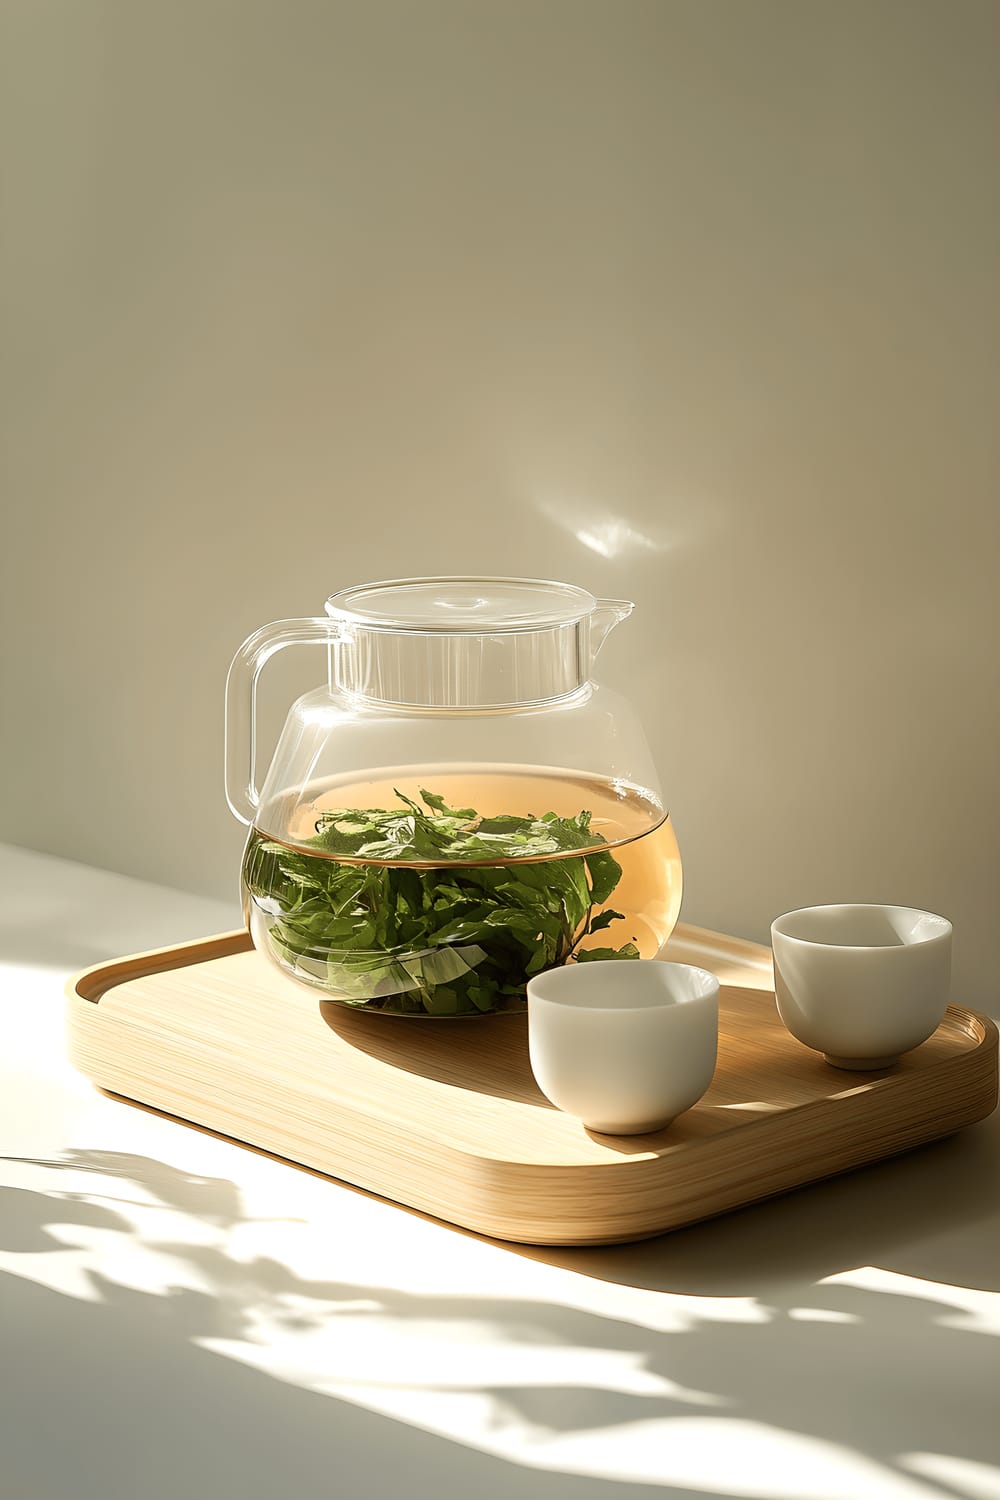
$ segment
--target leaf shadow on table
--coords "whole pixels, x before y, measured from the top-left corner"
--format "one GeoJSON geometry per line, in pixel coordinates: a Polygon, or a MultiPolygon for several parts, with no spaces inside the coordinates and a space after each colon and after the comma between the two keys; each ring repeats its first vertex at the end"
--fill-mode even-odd
{"type": "Polygon", "coordinates": [[[851,1448],[913,1477],[898,1461],[903,1454],[952,1455],[989,1469],[952,1487],[935,1472],[936,1493],[979,1497],[1000,1485],[1000,1439],[996,1423],[1000,1320],[978,1318],[961,1291],[1000,1294],[1000,1117],[992,1120],[898,1157],[674,1233],[627,1245],[585,1248],[513,1247],[517,1253],[603,1282],[687,1298],[740,1301],[755,1314],[747,1323],[701,1322],[684,1358],[671,1367],[684,1382],[714,1391],[758,1419],[851,1448]]]}
{"type": "MultiPolygon", "coordinates": [[[[365,1408],[366,1379],[351,1379],[349,1398],[315,1389],[339,1377],[322,1365],[284,1379],[200,1345],[207,1339],[266,1349],[269,1336],[309,1336],[340,1320],[388,1319],[397,1338],[434,1338],[461,1351],[478,1335],[521,1353],[517,1378],[476,1380],[475,1392],[489,1397],[496,1429],[513,1426],[535,1443],[658,1422],[668,1444],[671,1422],[725,1421],[727,1442],[747,1442],[763,1428],[806,1449],[808,1461],[865,1462],[888,1482],[914,1478],[898,1460],[911,1452],[960,1455],[967,1464],[997,1462],[992,1393],[998,1345],[947,1299],[822,1282],[852,1266],[873,1265],[964,1286],[932,1232],[946,1215],[949,1246],[985,1210],[981,1180],[990,1145],[972,1134],[892,1166],[900,1181],[886,1182],[887,1165],[826,1186],[821,1203],[813,1190],[656,1241],[601,1250],[509,1250],[620,1286],[683,1295],[669,1330],[648,1326],[649,1299],[616,1303],[620,1316],[554,1301],[489,1295],[419,1295],[396,1288],[306,1279],[275,1259],[236,1259],[227,1246],[228,1233],[247,1221],[238,1188],[227,1179],[202,1177],[129,1153],[75,1151],[30,1164],[53,1172],[53,1191],[7,1187],[0,1198],[0,1245],[9,1271],[0,1274],[0,1301],[10,1350],[4,1377],[5,1469],[20,1479],[25,1500],[62,1500],[69,1473],[92,1475],[92,1490],[73,1493],[160,1500],[184,1490],[272,1497],[293,1487],[300,1498],[339,1493],[377,1493],[390,1477],[411,1495],[520,1493],[541,1500],[760,1495],[759,1483],[712,1485],[716,1425],[704,1436],[704,1475],[678,1474],[678,1484],[627,1483],[526,1466],[365,1408]],[[141,1247],[181,1263],[196,1283],[153,1292],[122,1284],[97,1266],[83,1272],[86,1301],[10,1273],[10,1254],[57,1255],[99,1231],[135,1235],[127,1207],[150,1198],[210,1231],[204,1244],[142,1234],[141,1247]],[[533,1365],[551,1351],[569,1351],[579,1365],[576,1383],[533,1376],[533,1365]],[[644,1389],[613,1389],[606,1376],[609,1358],[640,1372],[644,1389]],[[962,1392],[934,1391],[934,1379],[961,1366],[962,1392]],[[40,1451],[38,1421],[41,1410],[59,1442],[40,1451]],[[920,1183],[923,1218],[910,1197],[920,1183]]],[[[412,1385],[454,1394],[471,1388],[459,1380],[412,1385]]],[[[389,1369],[367,1386],[407,1384],[389,1369]]],[[[935,1493],[963,1495],[938,1481],[935,1493]]]]}
{"type": "MultiPolygon", "coordinates": [[[[307,1334],[374,1301],[382,1318],[452,1322],[489,1316],[489,1305],[458,1298],[425,1298],[373,1287],[304,1279],[275,1259],[239,1260],[226,1250],[226,1233],[247,1221],[235,1183],[181,1171],[148,1157],[116,1152],[72,1150],[50,1159],[4,1158],[52,1173],[52,1188],[0,1187],[0,1315],[5,1357],[0,1364],[0,1411],[5,1491],[18,1500],[176,1500],[176,1495],[239,1494],[243,1500],[272,1500],[288,1492],[303,1500],[404,1493],[422,1500],[444,1495],[523,1496],[547,1500],[739,1500],[731,1491],[620,1482],[523,1464],[366,1408],[362,1381],[349,1397],[316,1389],[326,1372],[314,1369],[305,1385],[203,1346],[210,1339],[261,1347],[260,1322],[307,1334]],[[124,1284],[102,1268],[94,1233],[132,1237],[136,1248],[181,1262],[200,1286],[168,1286],[156,1292],[124,1284]],[[151,1201],[216,1232],[215,1242],[201,1244],[137,1234],[127,1210],[151,1201]],[[68,1271],[65,1263],[90,1244],[87,1266],[68,1271]]],[[[512,1334],[530,1345],[572,1335],[564,1311],[527,1303],[512,1334]]]]}

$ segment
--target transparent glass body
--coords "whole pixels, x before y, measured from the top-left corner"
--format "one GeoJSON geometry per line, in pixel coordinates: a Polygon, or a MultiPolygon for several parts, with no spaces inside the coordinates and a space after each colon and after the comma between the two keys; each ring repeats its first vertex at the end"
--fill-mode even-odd
{"type": "Polygon", "coordinates": [[[605,601],[567,585],[527,579],[439,578],[366,585],[330,597],[325,616],[272,624],[252,635],[235,656],[227,686],[227,796],[233,812],[251,827],[242,870],[244,913],[255,946],[283,971],[332,1001],[379,1013],[427,1017],[475,1016],[524,1007],[527,978],[557,964],[653,957],[676,924],[681,898],[681,866],[676,841],[639,719],[626,699],[591,680],[594,658],[609,630],[632,611],[626,601],[605,601]],[[328,646],[328,681],[293,704],[259,791],[255,755],[256,683],[262,667],[276,650],[301,642],[328,646]]]}

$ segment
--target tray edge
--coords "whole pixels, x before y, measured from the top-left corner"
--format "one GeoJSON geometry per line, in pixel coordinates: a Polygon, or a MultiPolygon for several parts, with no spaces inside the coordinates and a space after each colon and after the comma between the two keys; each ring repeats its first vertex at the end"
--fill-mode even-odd
{"type": "Polygon", "coordinates": [[[68,999],[98,1003],[101,997],[118,984],[153,973],[165,972],[249,950],[252,946],[249,932],[243,928],[163,947],[146,950],[99,962],[71,975],[64,986],[68,999]]]}

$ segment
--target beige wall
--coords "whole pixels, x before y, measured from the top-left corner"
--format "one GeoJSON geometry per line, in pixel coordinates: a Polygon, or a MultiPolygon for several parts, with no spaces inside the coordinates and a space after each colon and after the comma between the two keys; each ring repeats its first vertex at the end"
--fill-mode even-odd
{"type": "MultiPolygon", "coordinates": [[[[316,612],[327,592],[354,581],[423,571],[502,570],[562,577],[639,602],[603,660],[606,677],[642,701],[687,860],[686,918],[759,937],[776,911],[817,900],[884,899],[930,906],[956,918],[961,993],[984,1004],[995,981],[998,880],[998,193],[1000,5],[969,0],[540,0],[175,3],[4,0],[0,8],[0,132],[4,201],[3,323],[5,718],[0,837],[203,892],[233,892],[241,842],[221,791],[221,697],[228,658],[245,633],[272,617],[316,612]]],[[[272,700],[295,685],[276,669],[272,700]]]]}

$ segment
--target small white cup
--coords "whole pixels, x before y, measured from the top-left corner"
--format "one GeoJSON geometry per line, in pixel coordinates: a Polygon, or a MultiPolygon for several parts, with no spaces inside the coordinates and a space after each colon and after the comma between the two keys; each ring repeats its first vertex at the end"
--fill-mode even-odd
{"type": "Polygon", "coordinates": [[[527,984],[530,1063],[540,1089],[555,1106],[579,1118],[592,1131],[616,1136],[658,1131],[698,1101],[711,1082],[717,1058],[719,981],[710,972],[687,965],[642,959],[573,964],[535,976],[527,984]]]}
{"type": "Polygon", "coordinates": [[[905,906],[846,904],[811,907],[787,913],[774,920],[771,927],[777,1009],[784,1026],[802,1043],[823,1053],[828,1063],[841,1069],[866,1070],[886,1067],[931,1036],[945,1015],[950,989],[952,924],[941,916],[905,906]]]}

